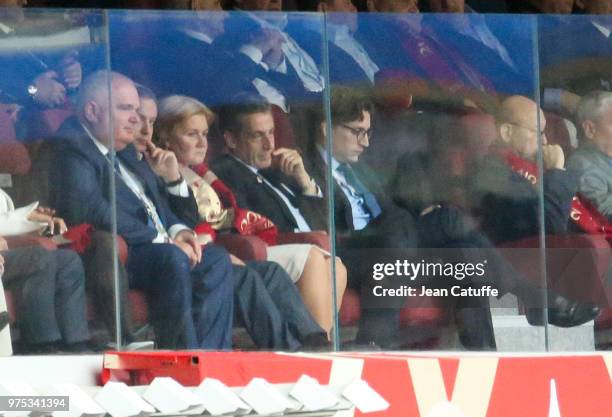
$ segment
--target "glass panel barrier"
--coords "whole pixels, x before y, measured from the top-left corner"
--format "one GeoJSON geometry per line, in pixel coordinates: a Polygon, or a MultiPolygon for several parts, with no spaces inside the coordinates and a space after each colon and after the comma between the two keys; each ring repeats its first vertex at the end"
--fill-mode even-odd
{"type": "MultiPolygon", "coordinates": [[[[519,121],[505,117],[526,104],[535,106],[534,19],[509,16],[328,13],[326,27],[331,87],[331,121],[317,134],[319,148],[311,155],[333,181],[336,249],[348,269],[348,288],[358,314],[340,324],[344,349],[545,350],[545,340],[542,311],[546,290],[538,290],[542,257],[539,242],[539,193],[530,188],[531,227],[527,233],[537,244],[530,246],[516,241],[522,238],[514,233],[520,220],[515,210],[527,197],[515,194],[513,182],[516,175],[508,158],[513,155],[504,132],[519,121]]],[[[531,145],[537,151],[537,136],[534,132],[531,145]]]]}
{"type": "MultiPolygon", "coordinates": [[[[82,146],[74,132],[81,127],[77,120],[79,96],[85,79],[92,73],[106,67],[105,57],[107,50],[104,13],[97,11],[28,10],[3,7],[0,11],[0,106],[1,162],[2,194],[0,230],[4,268],[2,280],[8,304],[9,323],[2,334],[8,336],[6,329],[10,327],[13,353],[17,354],[87,352],[117,340],[113,262],[114,248],[110,224],[107,230],[93,229],[86,213],[93,198],[85,192],[85,174],[78,171],[83,162],[80,154],[82,146]],[[92,308],[87,310],[86,301],[92,308]]],[[[98,104],[109,108],[105,93],[101,95],[98,104]]],[[[105,182],[98,191],[110,195],[110,189],[105,182]]],[[[82,140],[94,145],[85,135],[82,140]]],[[[99,93],[107,90],[104,84],[99,93]]]]}
{"type": "Polygon", "coordinates": [[[546,261],[548,284],[554,299],[549,300],[548,323],[548,344],[551,351],[607,349],[611,344],[609,326],[606,322],[610,309],[610,279],[612,275],[612,264],[610,260],[610,240],[612,205],[611,171],[612,137],[609,126],[612,121],[611,94],[612,62],[607,29],[612,27],[612,18],[608,15],[586,16],[542,16],[539,20],[539,62],[541,70],[541,101],[544,114],[540,128],[542,132],[542,165],[544,169],[544,217],[546,221],[546,261]]]}
{"type": "Polygon", "coordinates": [[[0,224],[0,236],[5,236],[3,284],[7,295],[12,346],[16,353],[99,350],[111,343],[119,348],[315,350],[436,349],[519,351],[588,350],[610,344],[606,324],[611,270],[607,204],[607,93],[612,73],[608,51],[594,39],[612,26],[607,16],[571,18],[472,14],[459,15],[358,13],[256,13],[213,10],[175,11],[60,11],[3,9],[0,18],[0,107],[0,180],[9,222],[0,224]],[[54,230],[44,230],[47,218],[64,218],[69,234],[57,236],[63,224],[55,219],[54,230]],[[593,169],[588,154],[603,163],[593,169]]]}
{"type": "MultiPolygon", "coordinates": [[[[141,159],[136,174],[163,189],[152,201],[171,240],[169,244],[142,244],[128,239],[128,251],[144,258],[128,266],[131,287],[147,297],[149,314],[158,346],[173,348],[297,350],[331,350],[335,326],[332,267],[326,207],[317,179],[309,176],[298,148],[310,130],[302,121],[308,113],[321,112],[324,83],[320,43],[303,44],[302,29],[322,31],[322,15],[268,13],[264,14],[207,10],[190,12],[110,12],[111,54],[112,68],[137,83],[140,121],[134,146],[141,159]],[[159,328],[175,325],[178,339],[160,342],[159,328]],[[192,237],[180,227],[196,230],[196,249],[190,244],[192,237]]],[[[129,201],[117,185],[118,235],[128,234],[130,228],[123,229],[121,207],[129,201]]],[[[338,278],[338,294],[344,289],[338,278]]]]}

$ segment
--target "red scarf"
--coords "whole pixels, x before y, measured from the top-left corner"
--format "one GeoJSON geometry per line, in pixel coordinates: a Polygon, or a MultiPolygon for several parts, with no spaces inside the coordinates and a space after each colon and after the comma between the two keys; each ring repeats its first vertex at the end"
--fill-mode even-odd
{"type": "MultiPolygon", "coordinates": [[[[224,208],[233,208],[235,213],[233,226],[240,235],[253,235],[258,237],[269,245],[277,245],[278,230],[272,221],[266,217],[260,214],[247,209],[239,208],[235,197],[232,191],[219,178],[210,184],[218,195],[224,208]]],[[[208,167],[205,163],[191,168],[199,175],[202,176],[208,171],[208,167]]],[[[209,233],[212,228],[199,227],[204,233],[209,233]]],[[[199,230],[197,226],[196,232],[199,230]]]]}
{"type": "Polygon", "coordinates": [[[246,209],[236,208],[235,211],[234,228],[242,235],[255,235],[264,241],[269,245],[277,245],[278,230],[274,223],[266,217],[258,213],[246,209]]]}
{"type": "Polygon", "coordinates": [[[70,249],[71,249],[82,255],[86,252],[89,247],[91,243],[91,235],[94,231],[94,228],[89,224],[79,224],[81,225],[74,226],[68,229],[63,235],[63,237],[71,241],[70,245],[70,249]]]}
{"type": "MultiPolygon", "coordinates": [[[[571,206],[570,217],[584,232],[591,234],[604,234],[608,237],[612,237],[612,226],[603,215],[599,213],[592,203],[578,193],[573,197],[571,206]]],[[[523,177],[533,185],[537,185],[538,175],[538,169],[535,163],[521,158],[517,155],[509,150],[500,150],[499,154],[513,171],[523,177]]]]}

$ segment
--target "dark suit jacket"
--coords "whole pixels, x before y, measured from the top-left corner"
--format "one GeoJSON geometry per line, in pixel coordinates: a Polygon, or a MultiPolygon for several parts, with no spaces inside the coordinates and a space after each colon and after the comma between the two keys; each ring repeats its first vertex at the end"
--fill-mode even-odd
{"type": "Polygon", "coordinates": [[[505,47],[515,66],[514,68],[506,63],[497,51],[488,47],[484,43],[462,33],[442,15],[429,15],[424,19],[424,23],[434,39],[456,52],[456,56],[461,58],[464,63],[492,83],[498,93],[528,95],[533,94],[534,84],[534,77],[532,73],[533,61],[526,56],[529,49],[525,45],[530,39],[519,33],[514,32],[512,26],[513,20],[503,21],[489,17],[484,17],[475,13],[464,14],[464,19],[470,19],[469,24],[472,31],[476,33],[478,26],[488,31],[505,47]],[[522,50],[516,51],[517,44],[522,46],[522,50]]]}
{"type": "Polygon", "coordinates": [[[194,229],[199,224],[202,222],[199,214],[197,202],[190,186],[189,189],[189,196],[187,197],[176,196],[169,194],[169,202],[171,209],[184,224],[190,228],[194,229]]]}
{"type": "MultiPolygon", "coordinates": [[[[266,82],[282,93],[289,103],[300,104],[304,101],[311,101],[320,104],[321,98],[321,93],[315,93],[307,91],[291,63],[286,59],[286,66],[287,70],[284,74],[277,71],[265,71],[261,65],[257,65],[243,53],[239,52],[240,48],[251,41],[251,37],[262,29],[262,25],[247,14],[235,12],[225,22],[225,33],[214,40],[213,46],[230,54],[235,58],[235,62],[229,68],[248,80],[250,84],[254,78],[258,78],[266,82]]],[[[295,42],[301,45],[301,38],[288,30],[283,33],[293,38],[295,42]]],[[[310,56],[319,63],[313,55],[310,56]]]]}
{"type": "Polygon", "coordinates": [[[436,26],[446,24],[443,20],[430,23],[424,21],[419,32],[409,26],[396,17],[384,15],[377,19],[367,19],[366,15],[356,35],[370,55],[381,69],[402,69],[434,82],[455,82],[462,83],[469,87],[478,88],[479,86],[471,84],[470,76],[477,80],[487,88],[488,80],[467,62],[462,55],[446,44],[434,30],[436,26]],[[447,65],[449,72],[444,75],[452,77],[451,79],[438,79],[439,74],[431,74],[433,64],[447,65]],[[408,46],[419,44],[421,54],[412,55],[408,46]]]}
{"type": "Polygon", "coordinates": [[[30,55],[5,55],[0,57],[0,101],[5,102],[16,102],[24,104],[30,104],[29,97],[27,90],[28,85],[31,84],[36,77],[46,71],[42,64],[30,55]]]}
{"type": "Polygon", "coordinates": [[[398,159],[396,169],[390,181],[390,192],[395,203],[409,211],[416,219],[425,208],[438,204],[452,203],[459,189],[462,195],[464,191],[462,182],[460,178],[443,174],[447,169],[447,160],[431,152],[407,152],[398,159]]]}
{"type": "MultiPolygon", "coordinates": [[[[58,140],[55,142],[50,186],[55,207],[60,215],[70,224],[88,223],[101,230],[111,231],[111,194],[110,181],[114,171],[109,161],[98,149],[77,120],[73,118],[64,123],[58,132],[58,140]]],[[[117,218],[117,232],[131,245],[151,243],[157,234],[156,230],[147,224],[147,212],[141,201],[127,186],[119,176],[115,174],[115,187],[117,218]]],[[[124,167],[133,172],[143,183],[146,194],[155,206],[162,221],[167,229],[180,222],[168,206],[165,188],[158,177],[154,174],[145,161],[138,160],[135,149],[130,145],[117,155],[124,167]]]]}
{"type": "Polygon", "coordinates": [[[465,59],[457,49],[443,41],[433,29],[436,25],[426,25],[424,21],[422,28],[417,31],[398,18],[390,15],[381,15],[380,17],[364,16],[360,18],[359,30],[355,35],[370,56],[380,69],[376,76],[377,85],[389,77],[394,78],[398,76],[426,81],[428,90],[413,97],[413,107],[420,108],[441,107],[445,109],[463,108],[464,95],[469,93],[471,98],[482,107],[487,108],[492,106],[493,85],[490,79],[477,68],[465,59]]]}
{"type": "MultiPolygon", "coordinates": [[[[540,230],[539,223],[539,205],[538,191],[527,179],[516,173],[502,160],[495,156],[488,156],[479,163],[475,164],[469,182],[471,204],[482,219],[482,228],[494,242],[507,242],[537,236],[540,230]]],[[[544,172],[544,210],[546,234],[565,234],[567,230],[572,199],[578,189],[578,172],[553,169],[544,172]]]]}
{"type": "MultiPolygon", "coordinates": [[[[412,217],[409,212],[398,207],[393,203],[384,186],[378,179],[373,171],[366,165],[362,163],[352,164],[356,175],[366,188],[373,193],[382,210],[382,214],[368,224],[364,229],[356,231],[353,227],[353,215],[349,200],[343,192],[338,184],[334,182],[333,190],[334,202],[334,216],[336,232],[343,244],[347,246],[373,248],[390,248],[394,247],[407,248],[416,247],[417,238],[412,217]]],[[[316,150],[312,150],[308,155],[306,166],[309,173],[321,187],[325,198],[329,198],[329,193],[326,184],[326,165],[316,150]]],[[[327,218],[327,210],[316,213],[319,218],[327,218]]]]}
{"type": "MultiPolygon", "coordinates": [[[[236,197],[238,206],[252,210],[266,216],[283,232],[292,232],[297,226],[295,220],[284,202],[272,188],[260,181],[256,175],[246,167],[231,156],[226,155],[212,162],[211,169],[233,192],[236,197]]],[[[324,198],[304,196],[291,178],[285,176],[274,170],[265,170],[260,173],[271,183],[283,192],[288,199],[298,208],[308,223],[312,230],[327,230],[327,219],[318,213],[324,212],[327,203],[324,198]],[[283,188],[283,184],[293,191],[293,196],[283,188]]]]}
{"type": "MultiPolygon", "coordinates": [[[[238,53],[233,49],[223,47],[215,42],[211,44],[194,38],[175,27],[168,28],[158,24],[138,29],[144,33],[141,43],[127,44],[121,39],[130,36],[121,26],[115,24],[111,34],[118,46],[113,49],[111,57],[113,67],[136,81],[148,86],[160,97],[172,94],[180,94],[194,97],[208,105],[213,107],[222,105],[239,92],[258,93],[252,83],[254,78],[265,78],[266,72],[243,54],[238,53]]],[[[135,22],[129,22],[127,27],[134,29],[135,22]]]]}

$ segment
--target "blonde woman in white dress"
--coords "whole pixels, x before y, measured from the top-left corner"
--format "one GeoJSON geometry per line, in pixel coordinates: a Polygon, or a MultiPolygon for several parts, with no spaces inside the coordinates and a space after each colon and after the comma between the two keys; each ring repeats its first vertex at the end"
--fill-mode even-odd
{"type": "MultiPolygon", "coordinates": [[[[215,188],[225,190],[223,197],[232,197],[230,192],[211,170],[199,175],[191,167],[204,163],[208,147],[207,137],[210,125],[214,119],[214,114],[202,103],[190,97],[173,95],[159,101],[156,122],[151,128],[151,132],[157,145],[174,152],[179,163],[181,175],[190,186],[197,203],[199,222],[205,222],[213,231],[232,230],[236,232],[236,216],[240,214],[241,208],[224,207],[215,188]]],[[[329,253],[312,244],[288,244],[267,246],[267,260],[279,263],[288,273],[300,291],[305,304],[315,320],[328,334],[333,326],[333,301],[331,267],[331,257],[329,253]]],[[[336,278],[336,301],[339,309],[346,286],[347,271],[340,259],[336,258],[335,262],[336,278]]],[[[156,104],[153,99],[141,98],[141,106],[148,107],[152,114],[156,104]]],[[[265,227],[270,225],[266,218],[258,218],[258,225],[265,227]]],[[[258,215],[249,211],[249,217],[258,215]]]]}

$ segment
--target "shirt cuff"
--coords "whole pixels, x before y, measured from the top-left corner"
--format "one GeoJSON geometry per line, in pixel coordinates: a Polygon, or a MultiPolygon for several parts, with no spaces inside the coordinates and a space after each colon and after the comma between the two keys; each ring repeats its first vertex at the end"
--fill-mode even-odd
{"type": "Polygon", "coordinates": [[[179,233],[184,230],[191,230],[190,228],[185,225],[181,224],[175,224],[168,229],[168,233],[172,239],[174,239],[178,233],[179,233]]]}
{"type": "Polygon", "coordinates": [[[175,196],[184,197],[189,197],[189,192],[187,184],[185,180],[184,180],[179,184],[174,186],[168,187],[167,188],[168,193],[175,196]]]}
{"type": "Polygon", "coordinates": [[[248,44],[243,46],[238,50],[251,59],[255,64],[260,65],[267,71],[269,70],[268,66],[263,61],[263,54],[260,49],[252,45],[248,44]]]}
{"type": "Polygon", "coordinates": [[[306,196],[311,197],[315,197],[322,198],[323,196],[322,190],[321,189],[312,177],[311,179],[311,184],[313,184],[316,188],[316,192],[314,193],[308,193],[304,192],[303,195],[306,196]]]}

